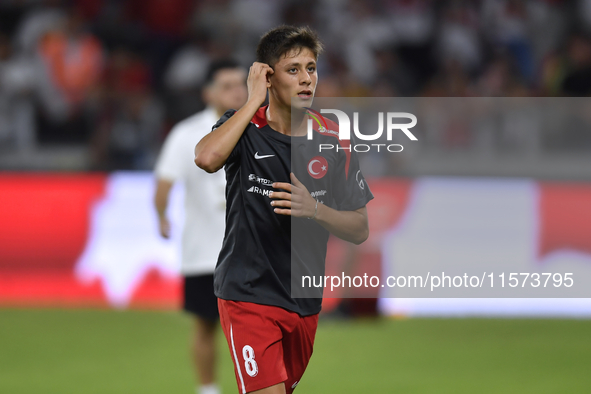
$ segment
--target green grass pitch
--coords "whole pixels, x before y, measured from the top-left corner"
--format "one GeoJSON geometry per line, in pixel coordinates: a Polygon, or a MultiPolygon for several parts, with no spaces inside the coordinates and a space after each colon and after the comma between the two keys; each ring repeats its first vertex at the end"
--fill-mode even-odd
{"type": "MultiPolygon", "coordinates": [[[[321,321],[317,335],[315,351],[307,371],[296,392],[313,394],[352,393],[480,393],[536,393],[591,393],[591,320],[479,319],[408,319],[398,320],[380,319],[351,321],[321,321]]],[[[15,394],[107,394],[195,393],[188,348],[191,323],[185,315],[174,312],[89,310],[30,310],[0,309],[0,393],[15,394]]],[[[230,356],[220,330],[219,345],[222,356],[219,361],[221,385],[224,393],[237,393],[230,356]]]]}

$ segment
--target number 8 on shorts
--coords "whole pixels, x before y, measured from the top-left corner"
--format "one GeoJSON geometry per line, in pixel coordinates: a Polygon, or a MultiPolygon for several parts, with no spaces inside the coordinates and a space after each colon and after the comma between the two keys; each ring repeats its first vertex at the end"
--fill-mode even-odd
{"type": "Polygon", "coordinates": [[[247,345],[242,348],[242,353],[245,363],[245,369],[247,373],[250,377],[255,377],[258,373],[258,366],[255,360],[254,350],[251,346],[247,345]]]}

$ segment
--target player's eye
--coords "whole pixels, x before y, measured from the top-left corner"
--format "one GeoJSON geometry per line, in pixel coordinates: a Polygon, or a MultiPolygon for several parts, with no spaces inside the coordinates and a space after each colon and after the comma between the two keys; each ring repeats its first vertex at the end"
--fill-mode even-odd
{"type": "Polygon", "coordinates": [[[288,70],[290,73],[294,73],[298,70],[296,68],[292,68],[288,70]]]}
{"type": "Polygon", "coordinates": [[[313,66],[309,66],[311,67],[308,67],[308,72],[313,72],[317,69],[313,66]]]}

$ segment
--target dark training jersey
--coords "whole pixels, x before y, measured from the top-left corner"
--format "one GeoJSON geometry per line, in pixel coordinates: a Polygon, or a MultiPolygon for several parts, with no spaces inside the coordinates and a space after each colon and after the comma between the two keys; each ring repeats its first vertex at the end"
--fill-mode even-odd
{"type": "MultiPolygon", "coordinates": [[[[338,140],[338,125],[330,120],[322,119],[328,127],[314,125],[313,139],[309,141],[306,136],[294,137],[282,134],[270,128],[266,120],[266,106],[259,109],[247,127],[225,163],[226,181],[226,227],[224,240],[214,275],[214,287],[216,296],[224,300],[242,301],[281,307],[304,316],[320,313],[322,292],[315,298],[292,298],[292,264],[296,267],[295,272],[311,275],[324,275],[324,265],[329,232],[313,220],[277,214],[271,204],[270,192],[279,190],[272,187],[273,182],[290,182],[290,171],[303,183],[314,198],[325,205],[340,211],[351,211],[364,207],[373,197],[361,173],[355,153],[346,142],[338,140]],[[318,151],[321,143],[344,148],[318,151]]],[[[212,128],[218,128],[237,111],[229,109],[212,128]]]]}

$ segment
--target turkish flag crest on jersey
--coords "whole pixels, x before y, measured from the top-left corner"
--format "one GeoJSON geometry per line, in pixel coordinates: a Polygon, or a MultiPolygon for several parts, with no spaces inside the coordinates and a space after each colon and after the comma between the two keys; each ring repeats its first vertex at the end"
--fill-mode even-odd
{"type": "Polygon", "coordinates": [[[307,168],[309,175],[315,179],[319,179],[325,176],[328,170],[328,162],[324,157],[320,156],[316,156],[309,161],[307,168]]]}

